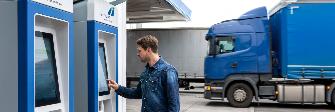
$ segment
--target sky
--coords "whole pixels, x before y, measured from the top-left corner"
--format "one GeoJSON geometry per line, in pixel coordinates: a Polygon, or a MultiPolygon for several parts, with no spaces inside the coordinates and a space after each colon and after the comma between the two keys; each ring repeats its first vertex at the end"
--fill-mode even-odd
{"type": "Polygon", "coordinates": [[[279,0],[182,0],[182,1],[187,7],[191,9],[192,12],[191,17],[191,21],[183,22],[175,22],[153,23],[146,23],[142,24],[143,29],[144,28],[161,28],[182,27],[209,27],[214,24],[218,23],[225,20],[235,19],[246,12],[255,8],[263,6],[267,7],[268,12],[270,10],[281,1],[279,0]]]}

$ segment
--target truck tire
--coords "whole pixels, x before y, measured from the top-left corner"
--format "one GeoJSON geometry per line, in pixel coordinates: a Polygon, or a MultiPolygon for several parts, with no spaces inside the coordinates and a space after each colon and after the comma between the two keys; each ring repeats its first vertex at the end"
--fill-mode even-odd
{"type": "Polygon", "coordinates": [[[227,93],[227,98],[231,106],[237,107],[239,108],[243,108],[247,107],[251,104],[253,97],[253,92],[251,88],[246,84],[242,83],[236,83],[232,85],[231,85],[228,90],[227,93]]]}

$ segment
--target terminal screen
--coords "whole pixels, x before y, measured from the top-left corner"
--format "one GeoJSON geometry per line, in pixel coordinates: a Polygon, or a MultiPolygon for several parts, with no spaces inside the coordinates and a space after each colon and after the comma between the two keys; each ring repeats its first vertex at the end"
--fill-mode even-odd
{"type": "Polygon", "coordinates": [[[110,94],[106,79],[108,79],[108,75],[106,59],[104,43],[99,43],[98,54],[98,86],[99,96],[106,95],[110,94]]]}
{"type": "Polygon", "coordinates": [[[53,104],[60,103],[60,97],[57,71],[56,62],[54,49],[53,36],[51,33],[47,33],[36,31],[35,34],[35,46],[34,50],[35,50],[34,56],[35,62],[35,106],[38,107],[53,104]]]}
{"type": "Polygon", "coordinates": [[[74,5],[76,3],[78,3],[85,0],[73,0],[74,5]]]}

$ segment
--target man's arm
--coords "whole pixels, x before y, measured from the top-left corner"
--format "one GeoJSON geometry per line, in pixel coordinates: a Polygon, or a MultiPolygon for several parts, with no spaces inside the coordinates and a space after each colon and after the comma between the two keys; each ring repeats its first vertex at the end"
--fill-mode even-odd
{"type": "Polygon", "coordinates": [[[178,78],[177,71],[174,69],[169,69],[167,70],[166,79],[166,88],[168,104],[168,111],[171,112],[179,112],[180,108],[179,95],[179,89],[178,78]]]}

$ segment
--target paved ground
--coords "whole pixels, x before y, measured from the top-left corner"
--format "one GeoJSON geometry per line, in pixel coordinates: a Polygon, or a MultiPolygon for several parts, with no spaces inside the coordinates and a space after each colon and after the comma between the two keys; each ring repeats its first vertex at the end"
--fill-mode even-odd
{"type": "MultiPolygon", "coordinates": [[[[258,104],[257,102],[252,104],[249,108],[238,108],[232,107],[228,104],[227,100],[223,101],[219,100],[216,101],[204,99],[202,94],[203,90],[203,84],[195,84],[197,85],[192,85],[196,88],[195,89],[187,90],[182,89],[184,88],[180,88],[180,90],[181,112],[335,112],[335,107],[329,107],[328,105],[324,104],[311,105],[291,104],[279,104],[273,101],[269,100],[261,100],[258,104]]],[[[140,112],[141,102],[141,100],[135,99],[127,99],[127,112],[140,112]]]]}
{"type": "MultiPolygon", "coordinates": [[[[180,93],[181,107],[181,112],[335,112],[335,109],[332,109],[332,108],[325,104],[311,105],[289,104],[279,104],[272,101],[264,100],[263,100],[259,103],[254,103],[248,108],[236,108],[232,107],[227,103],[229,102],[217,101],[213,101],[205,99],[204,99],[202,94],[182,93],[180,93]]],[[[127,112],[140,112],[141,102],[141,100],[127,99],[127,112]]]]}

